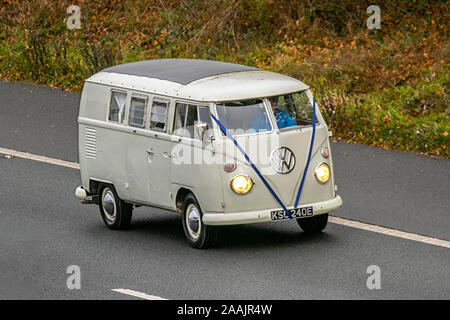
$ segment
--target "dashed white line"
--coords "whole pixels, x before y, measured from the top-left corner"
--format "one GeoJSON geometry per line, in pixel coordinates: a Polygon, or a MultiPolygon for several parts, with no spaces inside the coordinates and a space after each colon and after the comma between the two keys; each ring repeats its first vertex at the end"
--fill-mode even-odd
{"type": "Polygon", "coordinates": [[[329,216],[329,222],[350,227],[364,230],[396,237],[434,245],[443,247],[450,248],[450,241],[447,241],[439,239],[411,233],[406,232],[393,229],[370,224],[354,221],[333,216],[329,216]]]}
{"type": "Polygon", "coordinates": [[[44,156],[32,154],[31,153],[23,152],[15,150],[3,148],[0,148],[0,153],[26,159],[42,162],[57,165],[71,168],[76,169],[80,169],[80,167],[79,163],[66,161],[64,160],[56,159],[44,156]]]}
{"type": "Polygon", "coordinates": [[[147,300],[169,300],[164,298],[152,295],[150,295],[140,292],[128,289],[110,289],[113,291],[127,295],[133,296],[136,297],[147,300]]]}
{"type": "MultiPolygon", "coordinates": [[[[450,248],[450,241],[434,238],[412,233],[410,233],[393,229],[365,223],[332,216],[329,217],[329,222],[349,227],[355,228],[405,239],[443,247],[450,248]]],[[[62,160],[15,150],[3,148],[0,147],[0,153],[4,154],[36,161],[62,166],[76,169],[80,169],[79,163],[62,160]]],[[[136,296],[136,298],[138,293],[142,299],[146,299],[142,297],[148,295],[131,290],[125,289],[112,289],[115,291],[136,296]]],[[[147,296],[151,298],[156,296],[147,296]]]]}

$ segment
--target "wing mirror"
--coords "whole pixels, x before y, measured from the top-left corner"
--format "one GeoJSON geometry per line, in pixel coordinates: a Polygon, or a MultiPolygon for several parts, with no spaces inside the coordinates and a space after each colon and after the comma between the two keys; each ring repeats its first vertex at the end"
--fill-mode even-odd
{"type": "Polygon", "coordinates": [[[207,123],[200,122],[195,124],[195,128],[198,135],[203,140],[204,135],[208,129],[208,123],[207,123]]]}

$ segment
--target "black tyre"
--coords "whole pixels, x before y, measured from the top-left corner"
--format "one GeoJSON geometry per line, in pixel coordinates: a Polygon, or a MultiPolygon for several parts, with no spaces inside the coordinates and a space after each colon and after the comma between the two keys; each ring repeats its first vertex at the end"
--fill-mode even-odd
{"type": "Polygon", "coordinates": [[[120,199],[113,185],[105,184],[100,184],[98,190],[98,202],[101,215],[104,222],[108,228],[115,230],[120,230],[128,228],[130,224],[132,216],[132,205],[125,202],[120,199]]]}
{"type": "Polygon", "coordinates": [[[296,220],[299,225],[304,232],[307,233],[316,233],[320,232],[326,227],[328,219],[328,213],[324,214],[322,214],[315,216],[307,218],[301,218],[296,220]]]}
{"type": "Polygon", "coordinates": [[[182,222],[183,228],[186,238],[188,242],[192,247],[200,249],[208,247],[213,246],[216,241],[217,237],[217,228],[203,224],[202,219],[203,215],[199,204],[193,194],[186,195],[183,205],[182,218],[182,222]]]}

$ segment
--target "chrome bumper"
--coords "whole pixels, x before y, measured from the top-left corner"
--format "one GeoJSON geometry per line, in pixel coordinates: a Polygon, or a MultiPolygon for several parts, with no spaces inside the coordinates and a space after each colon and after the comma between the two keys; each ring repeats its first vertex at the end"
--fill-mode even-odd
{"type": "MultiPolygon", "coordinates": [[[[227,225],[246,224],[264,222],[272,221],[271,218],[271,211],[278,210],[282,210],[282,208],[274,208],[269,210],[255,211],[242,212],[232,213],[207,213],[203,214],[202,220],[204,224],[209,225],[227,225]]],[[[303,207],[312,206],[314,215],[324,214],[337,209],[342,205],[342,198],[338,195],[332,199],[320,202],[306,204],[299,207],[303,207]]]]}

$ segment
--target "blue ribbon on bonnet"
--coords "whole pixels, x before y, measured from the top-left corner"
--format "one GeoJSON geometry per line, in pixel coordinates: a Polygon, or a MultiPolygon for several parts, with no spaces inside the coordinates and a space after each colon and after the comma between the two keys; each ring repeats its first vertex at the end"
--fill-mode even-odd
{"type": "MultiPolygon", "coordinates": [[[[291,220],[292,217],[289,211],[275,192],[264,177],[257,168],[253,162],[250,158],[242,148],[237,141],[228,131],[222,123],[211,113],[211,116],[225,135],[231,140],[232,140],[237,149],[239,150],[261,180],[265,186],[287,214],[291,220]]],[[[297,195],[295,204],[294,208],[296,208],[298,204],[302,191],[306,175],[309,165],[311,157],[314,142],[315,134],[315,101],[313,97],[313,129],[310,147],[307,161],[301,182],[297,195]]]]}

